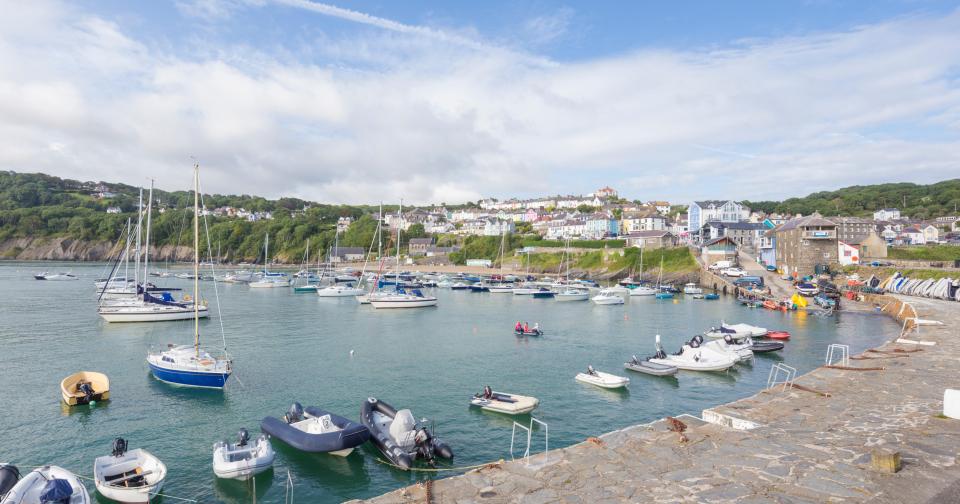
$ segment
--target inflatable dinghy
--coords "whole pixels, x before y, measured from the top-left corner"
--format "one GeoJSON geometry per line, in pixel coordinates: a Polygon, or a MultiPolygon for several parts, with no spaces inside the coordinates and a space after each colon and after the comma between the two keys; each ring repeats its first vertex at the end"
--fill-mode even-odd
{"type": "MultiPolygon", "coordinates": [[[[677,374],[678,368],[674,366],[652,362],[648,359],[640,360],[635,354],[631,360],[624,364],[625,369],[654,376],[672,376],[677,374]]],[[[659,357],[655,355],[651,358],[659,357]]]]}
{"type": "Polygon", "coordinates": [[[348,456],[356,447],[369,440],[370,432],[365,426],[316,407],[303,408],[299,403],[294,403],[282,418],[266,417],[261,421],[261,430],[299,450],[316,453],[328,453],[340,456],[348,456]]]}
{"type": "Polygon", "coordinates": [[[246,480],[269,469],[273,464],[275,454],[266,435],[260,435],[253,443],[249,443],[250,435],[246,429],[241,428],[238,434],[238,439],[236,443],[231,443],[227,441],[220,441],[213,446],[213,469],[217,477],[227,479],[233,479],[246,480]]]}
{"type": "Polygon", "coordinates": [[[361,422],[369,431],[371,441],[392,464],[403,470],[409,470],[417,459],[433,464],[437,456],[447,459],[453,459],[453,453],[450,447],[431,434],[424,425],[418,424],[409,409],[396,410],[388,404],[370,396],[361,406],[361,422]]]}
{"type": "Polygon", "coordinates": [[[782,350],[784,348],[784,344],[782,342],[772,341],[764,341],[760,342],[754,341],[750,347],[750,350],[754,353],[762,353],[782,350]]]}
{"type": "Polygon", "coordinates": [[[588,366],[587,373],[578,373],[575,378],[578,381],[603,388],[614,389],[625,387],[629,384],[629,378],[594,370],[592,366],[588,366]]]}
{"type": "Polygon", "coordinates": [[[484,410],[513,415],[520,415],[529,413],[535,409],[539,404],[539,400],[534,397],[492,391],[489,387],[484,387],[484,392],[476,394],[471,398],[470,405],[477,406],[484,410]]]}
{"type": "Polygon", "coordinates": [[[69,504],[89,504],[91,499],[84,485],[77,476],[65,469],[57,466],[44,466],[36,469],[21,478],[16,467],[11,465],[0,465],[0,495],[4,504],[64,503],[69,504]]]}

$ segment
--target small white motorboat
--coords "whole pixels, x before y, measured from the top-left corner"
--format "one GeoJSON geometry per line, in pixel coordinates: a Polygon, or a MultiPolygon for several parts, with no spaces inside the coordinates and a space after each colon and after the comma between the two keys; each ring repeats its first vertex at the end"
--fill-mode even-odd
{"type": "Polygon", "coordinates": [[[675,366],[661,364],[650,362],[650,358],[656,358],[656,355],[647,359],[640,359],[634,354],[629,362],[624,363],[625,369],[654,376],[672,376],[678,373],[678,368],[675,366]]]}
{"type": "Polygon", "coordinates": [[[619,285],[615,285],[602,289],[601,292],[606,291],[620,295],[628,295],[630,292],[632,290],[624,286],[617,284],[619,285]]]}
{"type": "Polygon", "coordinates": [[[78,277],[68,272],[66,273],[62,273],[50,274],[46,272],[43,272],[38,274],[34,275],[34,278],[38,280],[57,281],[69,281],[78,280],[78,277]]]}
{"type": "Polygon", "coordinates": [[[753,359],[754,355],[750,347],[752,343],[737,343],[729,335],[723,339],[715,339],[705,343],[702,335],[695,335],[690,344],[694,341],[706,350],[711,350],[723,354],[734,356],[737,362],[745,362],[753,359]]]}
{"type": "Polygon", "coordinates": [[[721,353],[713,350],[701,348],[698,343],[693,346],[689,344],[683,345],[677,354],[666,354],[661,348],[659,335],[657,335],[657,355],[648,362],[678,367],[678,369],[692,371],[724,371],[734,366],[738,360],[735,356],[721,353]]]}
{"type": "Polygon", "coordinates": [[[684,294],[696,295],[697,294],[703,294],[703,290],[694,283],[686,283],[683,289],[684,294]]]}
{"type": "Polygon", "coordinates": [[[88,371],[81,371],[70,375],[63,379],[60,384],[62,400],[69,406],[87,404],[93,402],[107,400],[110,398],[110,386],[108,377],[103,373],[88,371]]]}
{"type": "Polygon", "coordinates": [[[539,404],[539,399],[532,397],[493,391],[489,386],[485,386],[483,392],[475,395],[471,398],[470,405],[479,407],[484,410],[511,415],[520,415],[529,413],[535,409],[539,404]]]}
{"type": "Polygon", "coordinates": [[[596,305],[617,305],[624,304],[624,297],[618,292],[611,288],[607,288],[601,290],[598,294],[591,299],[596,305]]]}
{"type": "Polygon", "coordinates": [[[721,328],[735,331],[746,336],[757,337],[762,337],[768,334],[768,329],[744,323],[736,324],[727,324],[722,321],[721,324],[721,328]]]}
{"type": "Polygon", "coordinates": [[[630,296],[654,296],[658,292],[656,289],[646,286],[642,285],[638,285],[630,290],[630,296]]]}
{"type": "MultiPolygon", "coordinates": [[[[4,494],[0,491],[0,503],[5,504],[32,504],[41,503],[74,504],[89,504],[91,500],[86,488],[77,476],[71,472],[59,466],[44,466],[36,469],[20,479],[4,494]]],[[[8,465],[0,464],[0,469],[4,469],[5,475],[12,467],[12,472],[18,475],[16,468],[8,465]]]]}
{"type": "Polygon", "coordinates": [[[319,297],[353,297],[362,295],[365,293],[364,289],[354,287],[350,284],[335,284],[322,288],[316,289],[316,292],[319,297]]]}
{"type": "Polygon", "coordinates": [[[98,457],[94,462],[94,478],[96,487],[102,496],[121,502],[136,503],[148,502],[159,494],[163,486],[167,472],[166,466],[156,457],[142,449],[127,450],[127,441],[118,437],[114,442],[113,453],[108,456],[98,457]]]}
{"type": "Polygon", "coordinates": [[[589,299],[589,292],[587,289],[567,287],[563,289],[555,295],[556,301],[585,301],[589,299]]]}
{"type": "Polygon", "coordinates": [[[275,454],[267,436],[263,433],[253,443],[249,443],[250,437],[248,431],[243,428],[239,430],[237,443],[221,441],[213,445],[213,470],[218,478],[246,480],[269,469],[274,462],[275,454]]]}
{"type": "Polygon", "coordinates": [[[598,371],[595,370],[592,366],[588,366],[587,373],[578,373],[575,378],[578,381],[589,384],[608,389],[612,389],[621,388],[627,386],[630,382],[629,378],[598,371]]]}

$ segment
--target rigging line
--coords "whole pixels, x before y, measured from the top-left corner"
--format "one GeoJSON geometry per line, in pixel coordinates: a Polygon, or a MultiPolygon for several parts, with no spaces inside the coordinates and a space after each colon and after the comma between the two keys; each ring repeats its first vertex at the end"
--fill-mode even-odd
{"type": "MultiPolygon", "coordinates": [[[[225,333],[219,295],[218,285],[215,272],[213,261],[210,261],[210,268],[213,278],[213,282],[217,306],[218,322],[220,327],[224,352],[226,355],[227,349],[225,338],[225,333]]],[[[204,212],[203,218],[205,234],[207,241],[208,255],[212,254],[209,229],[206,212],[204,212]]],[[[199,180],[196,182],[202,209],[206,207],[203,201],[202,190],[199,180]]]]}

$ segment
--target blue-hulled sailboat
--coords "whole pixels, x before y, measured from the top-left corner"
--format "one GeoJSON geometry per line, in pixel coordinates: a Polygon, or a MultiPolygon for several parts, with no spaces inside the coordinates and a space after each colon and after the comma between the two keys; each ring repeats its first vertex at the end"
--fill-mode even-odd
{"type": "MultiPolygon", "coordinates": [[[[232,372],[232,362],[225,354],[225,347],[223,357],[215,357],[200,347],[199,314],[199,303],[194,303],[194,345],[168,345],[168,350],[148,354],[147,361],[154,377],[162,381],[178,385],[222,389],[232,372]]],[[[194,170],[195,197],[194,236],[195,253],[194,270],[194,299],[199,299],[199,222],[200,218],[199,207],[199,166],[195,163],[194,170]]]]}

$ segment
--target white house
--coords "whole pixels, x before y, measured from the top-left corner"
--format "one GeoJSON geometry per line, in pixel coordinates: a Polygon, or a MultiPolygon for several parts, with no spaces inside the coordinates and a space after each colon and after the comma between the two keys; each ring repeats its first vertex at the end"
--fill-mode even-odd
{"type": "Polygon", "coordinates": [[[935,225],[929,224],[924,227],[920,230],[923,232],[924,238],[925,243],[939,243],[940,239],[939,233],[940,233],[939,229],[935,225]]]}
{"type": "Polygon", "coordinates": [[[750,209],[743,206],[742,204],[732,200],[706,200],[704,201],[695,201],[690,204],[688,208],[688,228],[692,230],[699,230],[708,222],[714,221],[721,222],[737,222],[748,219],[750,214],[750,209]]]}
{"type": "Polygon", "coordinates": [[[875,220],[889,221],[892,220],[899,220],[901,216],[899,209],[895,208],[884,208],[877,211],[873,214],[875,220]]]}
{"type": "Polygon", "coordinates": [[[515,233],[515,223],[511,220],[502,220],[494,218],[487,218],[485,223],[483,233],[486,236],[499,236],[506,233],[515,233]]]}
{"type": "Polygon", "coordinates": [[[904,242],[911,245],[922,245],[926,243],[924,232],[916,226],[911,226],[906,228],[901,232],[901,236],[904,242]]]}

